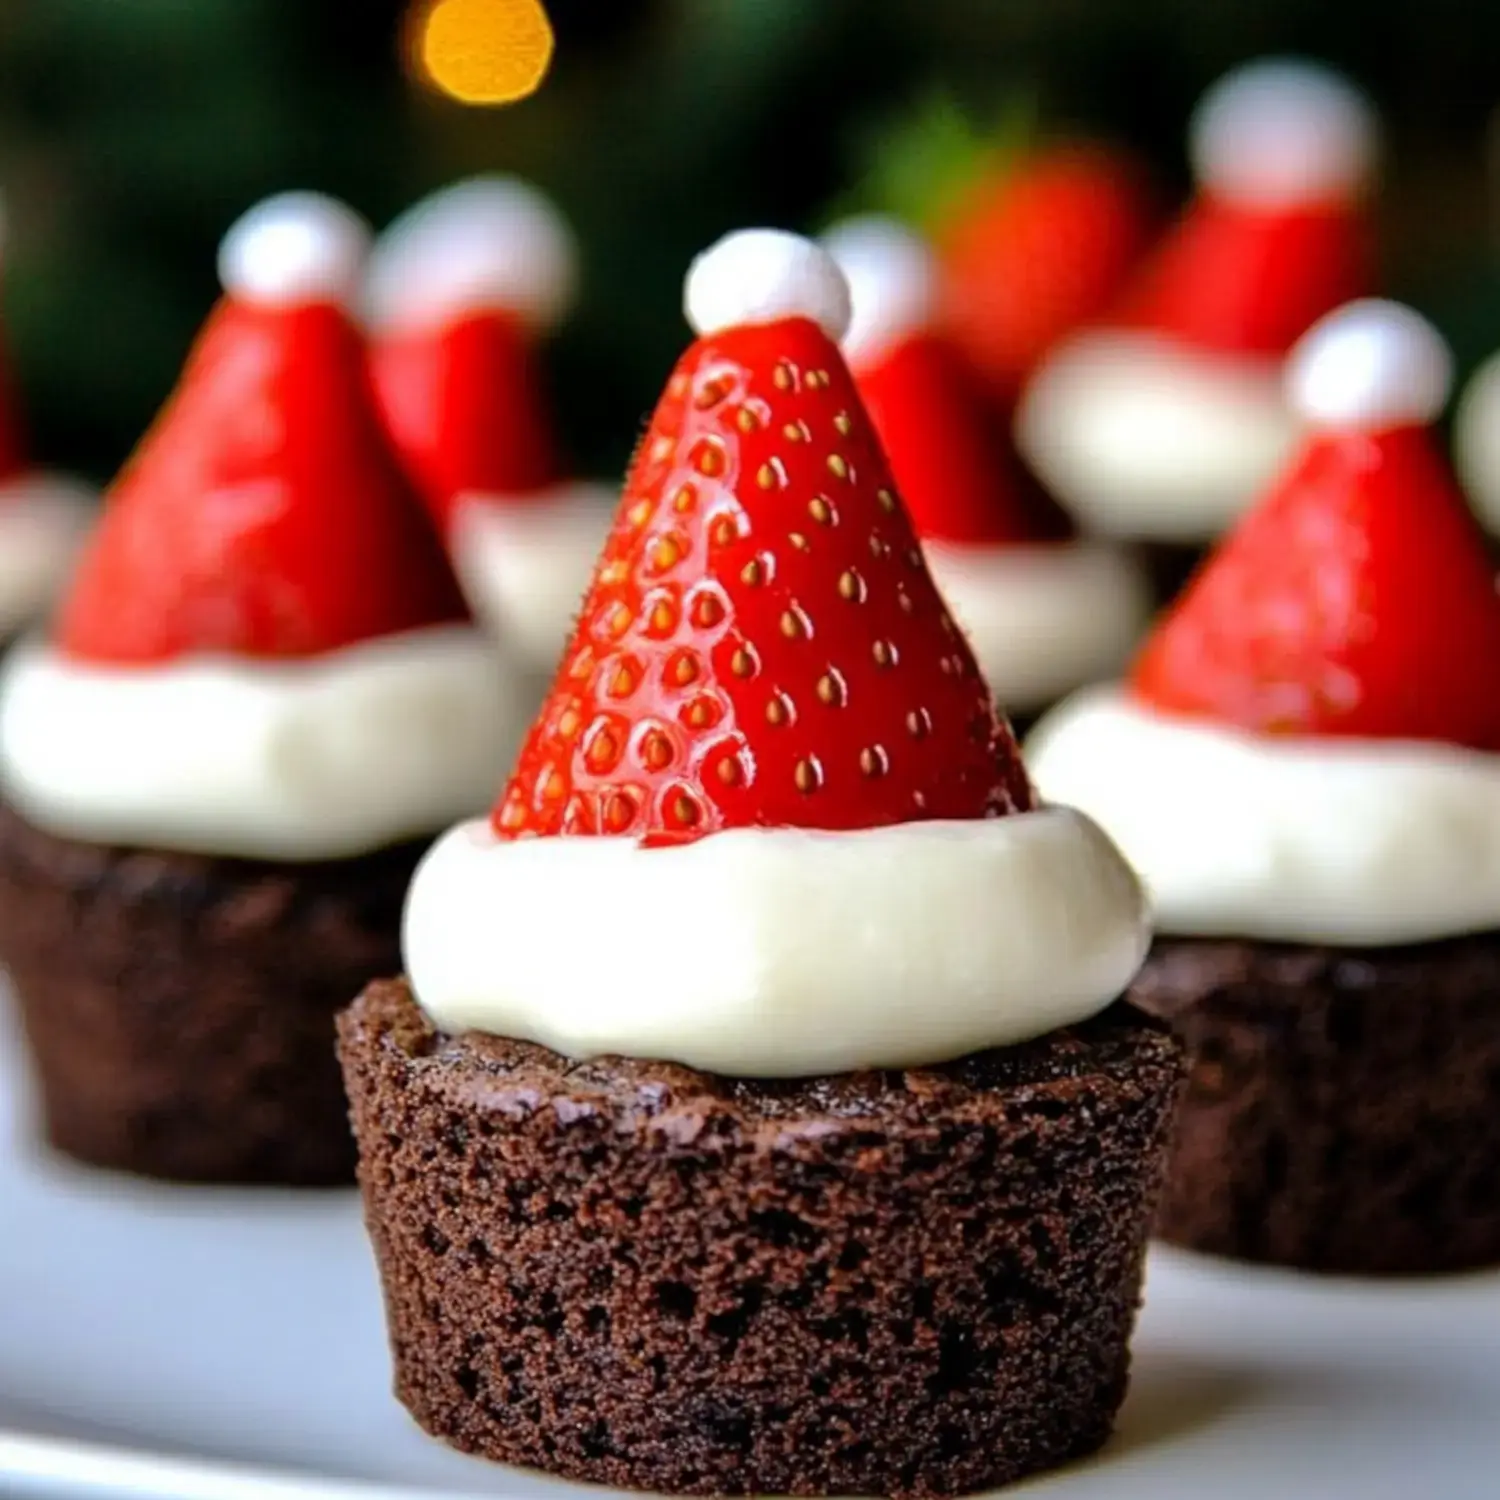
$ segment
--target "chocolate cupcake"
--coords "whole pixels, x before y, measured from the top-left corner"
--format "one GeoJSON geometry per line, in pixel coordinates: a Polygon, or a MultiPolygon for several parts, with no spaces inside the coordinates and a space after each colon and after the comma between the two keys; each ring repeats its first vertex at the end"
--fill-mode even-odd
{"type": "Polygon", "coordinates": [[[1446,398],[1450,358],[1435,332],[1406,308],[1368,301],[1337,312],[1308,334],[1289,365],[1289,394],[1311,433],[1286,475],[1223,546],[1142,651],[1127,687],[1084,694],[1041,724],[1029,747],[1042,793],[1088,809],[1116,836],[1154,894],[1160,935],[1131,998],[1176,1026],[1188,1046],[1190,1072],[1157,1228],[1165,1238],[1211,1252],[1331,1271],[1384,1274],[1441,1271],[1500,1262],[1500,1131],[1494,1123],[1500,1036],[1494,1000],[1500,949],[1500,699],[1488,674],[1500,654],[1500,609],[1483,541],[1427,428],[1446,398]]]}
{"type": "Polygon", "coordinates": [[[1189,145],[1199,194],[1140,270],[1112,319],[1069,340],[1043,362],[1023,396],[1016,420],[1020,450],[1086,532],[1137,542],[1162,602],[1176,596],[1215,538],[1227,530],[1278,472],[1297,443],[1297,422],[1282,397],[1279,367],[1289,348],[1321,315],[1375,288],[1372,235],[1364,200],[1374,165],[1378,131],[1370,104],[1343,79],[1312,63],[1263,59],[1228,74],[1202,99],[1191,124],[1189,145]]]}
{"type": "Polygon", "coordinates": [[[51,633],[13,652],[0,691],[0,892],[0,954],[10,971],[41,1085],[42,1116],[54,1145],[93,1163],[160,1176],[223,1181],[347,1181],[353,1156],[333,1049],[333,1010],[395,959],[401,892],[427,840],[449,819],[482,803],[503,751],[503,685],[489,645],[471,624],[436,538],[386,452],[368,399],[362,346],[342,303],[357,281],[366,230],[345,207],[310,195],[287,195],[256,208],[226,238],[220,261],[227,294],[210,318],[171,402],[113,488],[51,633]]]}
{"type": "Polygon", "coordinates": [[[679,363],[642,444],[571,645],[492,818],[450,830],[418,868],[403,922],[408,981],[372,985],[339,1023],[367,1213],[385,1292],[399,1395],[427,1430],[468,1451],[588,1480],[688,1493],[933,1494],[978,1490],[1091,1451],[1105,1440],[1126,1386],[1129,1337],[1180,1062],[1170,1030],[1115,1002],[1146,949],[1144,899],[1118,852],[1081,814],[1036,805],[1013,740],[934,584],[835,342],[848,317],[847,289],[831,258],[797,237],[762,230],[729,236],[694,265],[686,305],[700,337],[679,363]]]}

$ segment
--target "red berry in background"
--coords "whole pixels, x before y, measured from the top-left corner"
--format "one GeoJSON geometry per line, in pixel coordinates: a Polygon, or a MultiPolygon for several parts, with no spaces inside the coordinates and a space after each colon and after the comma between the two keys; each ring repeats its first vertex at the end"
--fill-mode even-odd
{"type": "Polygon", "coordinates": [[[1059,145],[1026,155],[976,181],[945,215],[935,234],[941,265],[943,316],[948,332],[1000,401],[1010,401],[1031,368],[1062,338],[1112,305],[1148,244],[1154,224],[1153,202],[1144,175],[1128,154],[1100,145],[1059,145]]]}

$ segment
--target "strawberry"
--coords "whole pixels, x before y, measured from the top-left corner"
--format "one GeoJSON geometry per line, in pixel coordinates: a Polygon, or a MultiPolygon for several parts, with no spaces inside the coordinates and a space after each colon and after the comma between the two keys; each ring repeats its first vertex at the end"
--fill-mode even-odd
{"type": "Polygon", "coordinates": [[[364,287],[372,376],[381,415],[400,460],[445,534],[464,495],[532,499],[559,478],[558,456],[534,358],[536,342],[563,317],[574,296],[577,255],[571,231],[554,205],[532,185],[508,175],[484,175],[451,184],[410,207],[384,232],[371,256],[364,287]]]}
{"type": "Polygon", "coordinates": [[[180,385],[116,482],[61,608],[55,631],[60,647],[76,657],[124,665],[158,662],[189,653],[221,652],[250,657],[295,657],[324,652],[378,636],[466,618],[465,607],[435,534],[384,445],[370,402],[360,335],[339,302],[357,268],[363,227],[341,204],[293,193],[261,204],[232,229],[221,254],[226,290],[188,359],[180,385]]]}
{"type": "Polygon", "coordinates": [[[1069,521],[1024,468],[1011,440],[1008,424],[996,424],[973,375],[944,334],[936,328],[937,274],[931,252],[923,239],[892,218],[868,214],[847,219],[829,230],[821,241],[849,281],[852,320],[841,345],[906,505],[922,538],[991,546],[1067,539],[1071,532],[1069,521]]]}
{"type": "Polygon", "coordinates": [[[1009,406],[1027,374],[1058,341],[1111,305],[1147,244],[1153,221],[1150,198],[1136,164],[1122,153],[1099,146],[1064,145],[1041,150],[977,181],[936,231],[942,274],[944,322],[953,340],[998,399],[1009,406]]]}
{"type": "Polygon", "coordinates": [[[1293,405],[1315,430],[1289,472],[1217,551],[1146,644],[1131,674],[1134,695],[1165,711],[1213,719],[1255,732],[1437,741],[1500,750],[1500,703],[1491,676],[1500,655],[1500,606],[1486,549],[1447,464],[1426,428],[1443,406],[1448,359],[1436,334],[1407,310],[1380,303],[1363,303],[1335,315],[1310,334],[1290,366],[1293,405]]]}
{"type": "MultiPolygon", "coordinates": [[[[492,815],[499,835],[607,834],[678,843],[721,829],[760,826],[848,829],[935,818],[981,818],[1029,808],[1032,796],[1010,730],[998,716],[968,647],[938,595],[848,371],[828,333],[807,315],[754,315],[754,307],[693,344],[676,367],[630,470],[618,515],[556,681],[492,815]]],[[[765,231],[730,237],[699,263],[754,237],[816,255],[806,243],[765,231]]]]}
{"type": "Polygon", "coordinates": [[[1332,204],[1290,208],[1276,213],[1205,197],[1192,206],[1155,255],[1119,311],[1122,325],[1147,327],[1195,346],[1230,353],[1281,357],[1313,322],[1338,306],[1366,293],[1373,284],[1373,243],[1363,214],[1351,206],[1332,204]]]}
{"type": "Polygon", "coordinates": [[[446,534],[458,501],[467,494],[517,496],[543,491],[560,476],[549,419],[519,320],[505,312],[481,309],[456,318],[435,335],[425,330],[402,330],[371,341],[371,371],[383,420],[395,448],[434,519],[446,534]]]}

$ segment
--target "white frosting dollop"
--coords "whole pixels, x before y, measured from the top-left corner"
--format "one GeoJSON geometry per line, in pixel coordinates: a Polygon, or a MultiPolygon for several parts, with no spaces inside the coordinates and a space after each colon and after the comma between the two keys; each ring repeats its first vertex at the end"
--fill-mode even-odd
{"type": "Polygon", "coordinates": [[[1272,211],[1323,202],[1345,201],[1357,195],[1372,175],[1379,144],[1378,122],[1369,100],[1344,77],[1310,60],[1260,59],[1224,75],[1201,100],[1190,122],[1189,151],[1197,180],[1228,200],[1272,211]]]}
{"type": "Polygon", "coordinates": [[[818,324],[832,341],[842,340],[852,316],[847,281],[826,249],[802,236],[774,229],[747,229],[729,233],[693,260],[684,283],[684,310],[688,323],[700,337],[738,326],[773,322],[792,317],[804,317],[818,324]]]}
{"type": "Polygon", "coordinates": [[[472,607],[510,652],[533,666],[551,668],[560,660],[615,513],[618,492],[597,484],[574,482],[512,501],[477,494],[459,502],[449,536],[456,569],[472,607]]]}
{"type": "Polygon", "coordinates": [[[369,263],[364,290],[365,313],[371,326],[383,333],[434,328],[456,315],[487,309],[513,312],[534,329],[547,330],[561,320],[575,299],[578,277],[578,251],[571,229],[548,198],[520,178],[496,174],[470,178],[432,194],[403,213],[381,234],[369,263]]]}
{"type": "Polygon", "coordinates": [[[1025,390],[1017,416],[1017,443],[1034,469],[1086,528],[1107,534],[1186,543],[1201,543],[1220,535],[1279,473],[1297,441],[1299,426],[1284,397],[1280,367],[1274,363],[1197,351],[1158,335],[1120,331],[1082,335],[1047,360],[1025,390]]]}
{"type": "Polygon", "coordinates": [[[1150,586],[1138,564],[1113,544],[1085,541],[1033,546],[983,547],[928,540],[923,548],[939,589],[968,638],[998,702],[1018,712],[1033,712],[1080,685],[1116,675],[1131,653],[1151,614],[1150,586]]]}
{"type": "Polygon", "coordinates": [[[476,1030],[530,1040],[576,1057],[615,1053],[672,1060],[733,1076],[801,1076],[871,1067],[915,1067],[1022,1040],[1081,1020],[1107,1007],[1133,978],[1149,944],[1149,920],[1139,883],[1108,839],[1082,814],[1059,808],[985,821],[915,823],[862,831],[736,830],[661,849],[603,836],[499,841],[486,821],[461,824],[439,841],[419,867],[408,897],[403,936],[407,969],[419,1004],[444,1031],[476,1030]]]}
{"type": "Polygon", "coordinates": [[[1435,743],[1270,737],[1160,714],[1113,687],[1082,692],[1045,718],[1027,742],[1027,761],[1042,796],[1079,806],[1105,826],[1146,881],[1163,933],[1385,947],[1500,927],[1500,756],[1435,743]]]}
{"type": "Polygon", "coordinates": [[[437,830],[488,805],[517,734],[504,672],[490,642],[474,628],[457,626],[407,632],[313,658],[271,663],[212,656],[135,669],[81,663],[40,642],[23,643],[6,663],[0,686],[0,783],[8,800],[35,824],[62,836],[97,842],[235,856],[305,861],[352,856],[437,830]]]}
{"type": "Polygon", "coordinates": [[[1454,417],[1454,452],[1456,467],[1465,490],[1485,526],[1492,532],[1500,532],[1500,353],[1492,356],[1479,367],[1463,390],[1454,417]]]}
{"type": "Polygon", "coordinates": [[[34,470],[0,485],[0,638],[8,638],[45,612],[69,571],[95,511],[97,494],[90,486],[67,476],[34,470]]]}
{"type": "Polygon", "coordinates": [[[855,368],[877,361],[898,342],[931,327],[936,317],[937,277],[932,251],[918,235],[891,217],[872,214],[846,219],[828,231],[821,241],[843,272],[848,282],[852,313],[842,344],[845,356],[855,368]]]}
{"type": "Polygon", "coordinates": [[[369,225],[352,208],[338,200],[319,193],[298,191],[278,194],[255,205],[229,228],[217,254],[219,279],[227,294],[266,306],[285,306],[326,302],[349,307],[357,293],[371,241],[369,225]]]}
{"type": "Polygon", "coordinates": [[[1289,354],[1285,376],[1288,405],[1311,427],[1373,431],[1403,425],[1429,425],[1437,419],[1447,402],[1453,379],[1453,359],[1447,344],[1434,326],[1409,307],[1383,299],[1361,299],[1332,311],[1309,328],[1289,354]]]}

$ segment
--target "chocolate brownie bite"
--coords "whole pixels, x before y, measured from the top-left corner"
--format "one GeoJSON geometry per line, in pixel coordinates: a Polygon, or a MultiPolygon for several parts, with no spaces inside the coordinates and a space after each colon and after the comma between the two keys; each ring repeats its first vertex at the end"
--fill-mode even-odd
{"type": "Polygon", "coordinates": [[[1118,851],[1086,817],[1040,805],[966,640],[943,604],[836,343],[848,318],[847,287],[826,250],[767,229],[730,235],[693,263],[684,300],[699,336],[677,365],[642,443],[575,633],[522,752],[490,815],[451,828],[418,867],[402,918],[406,979],[373,984],[338,1022],[368,1222],[384,1289],[398,1394],[425,1429],[468,1452],[597,1482],[679,1493],[940,1495],[980,1490],[1097,1449],[1123,1399],[1146,1240],[1182,1065],[1171,1029],[1117,1003],[1149,946],[1145,894],[1118,851]]]}
{"type": "Polygon", "coordinates": [[[1153,893],[1159,937],[1129,997],[1176,1027],[1188,1046],[1189,1072],[1157,1229],[1166,1240],[1212,1253],[1330,1272],[1397,1275],[1451,1271],[1500,1262],[1500,700],[1490,673],[1500,654],[1500,610],[1490,558],[1430,426],[1444,406],[1452,360],[1435,329],[1398,304],[1361,301],[1329,316],[1306,337],[1288,365],[1288,398],[1308,429],[1287,471],[1212,557],[1148,640],[1126,685],[1080,695],[1042,722],[1027,746],[1042,792],[1091,812],[1117,839],[1153,893]]]}
{"type": "Polygon", "coordinates": [[[1188,1048],[1188,1080],[1156,1231],[1166,1240],[1216,1253],[1334,1272],[1392,1274],[1456,1271],[1500,1262],[1500,935],[1487,933],[1394,949],[1160,939],[1130,994],[1135,1003],[1176,1026],[1188,1048]]]}
{"type": "Polygon", "coordinates": [[[405,889],[426,843],[406,843],[362,857],[301,865],[103,846],[53,836],[0,806],[0,939],[36,1072],[44,1131],[52,1146],[90,1164],[177,1180],[314,1185],[351,1182],[355,1154],[334,1050],[333,1017],[353,988],[399,964],[399,919],[405,889]]]}
{"type": "Polygon", "coordinates": [[[1034,1041],[933,1068],[790,1080],[731,1079],[676,1065],[608,1057],[580,1063],[524,1041],[435,1031],[401,982],[373,984],[339,1022],[370,1230],[382,1274],[400,1398],[426,1429],[467,1451],[584,1480],[678,1493],[960,1495],[1092,1452],[1104,1442],[1124,1394],[1149,1216],[1181,1062],[1169,1029],[1124,1006],[1034,1041]]]}
{"type": "Polygon", "coordinates": [[[55,1146],[93,1164],[181,1180],[322,1184],[352,1179],[353,1150],[333,1047],[333,1010],[397,960],[401,896],[425,844],[454,817],[484,804],[505,751],[507,687],[491,643],[472,624],[438,538],[387,450],[371,403],[364,345],[347,305],[356,292],[368,230],[343,204],[294,193],[260,204],[230,230],[219,255],[225,294],[208,319],[173,397],[113,486],[49,630],[8,655],[0,689],[0,939],[39,1079],[44,1131],[55,1146]]]}

